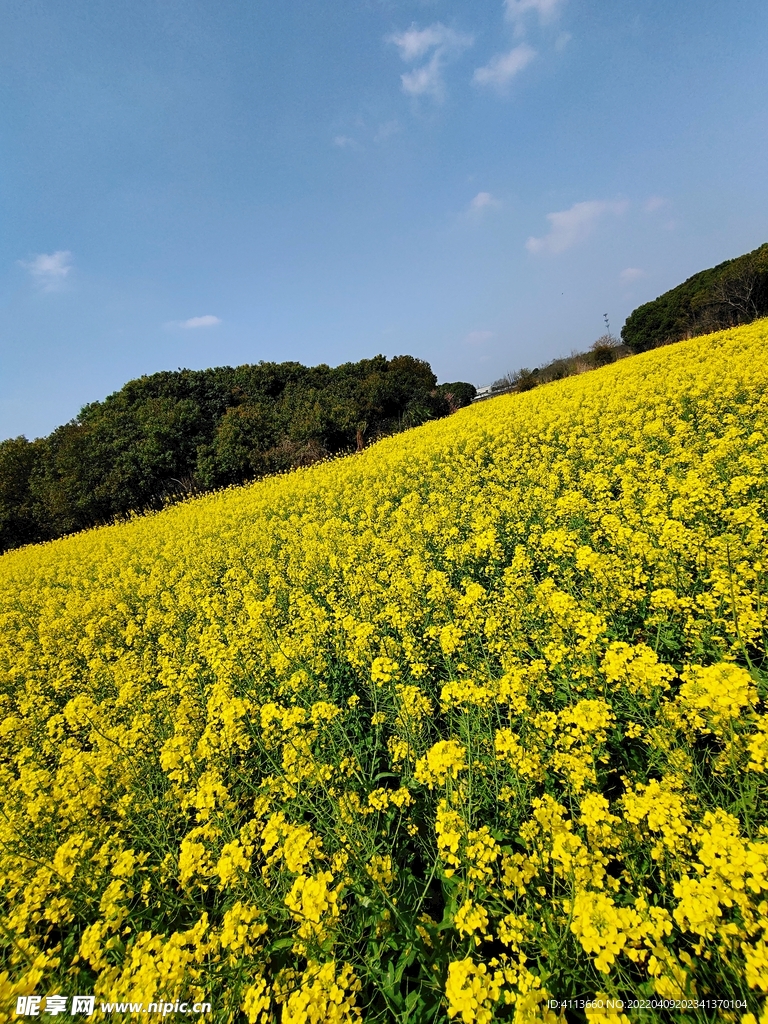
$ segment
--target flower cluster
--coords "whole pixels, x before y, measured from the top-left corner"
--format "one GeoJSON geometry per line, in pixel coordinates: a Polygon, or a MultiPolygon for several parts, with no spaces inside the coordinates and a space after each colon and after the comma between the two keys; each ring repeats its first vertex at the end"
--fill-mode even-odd
{"type": "Polygon", "coordinates": [[[18,995],[91,992],[108,1001],[209,1000],[222,1023],[351,1024],[364,1020],[554,1023],[567,999],[739,999],[748,1024],[768,1018],[768,717],[766,546],[768,542],[768,321],[646,353],[527,393],[495,399],[373,445],[360,455],[210,495],[147,516],[2,556],[0,571],[0,1019],[18,995]]]}

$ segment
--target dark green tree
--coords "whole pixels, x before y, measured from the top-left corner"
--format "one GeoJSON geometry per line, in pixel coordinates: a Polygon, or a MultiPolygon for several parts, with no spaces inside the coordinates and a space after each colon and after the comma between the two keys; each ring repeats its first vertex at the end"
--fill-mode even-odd
{"type": "Polygon", "coordinates": [[[4,443],[0,455],[0,540],[3,549],[30,541],[52,538],[114,519],[131,511],[158,507],[183,495],[313,463],[340,452],[359,450],[373,439],[451,412],[475,389],[461,382],[450,386],[461,399],[451,405],[427,362],[407,355],[390,358],[381,355],[332,368],[324,364],[311,368],[292,362],[162,372],[133,380],[103,401],[86,405],[76,419],[32,444],[21,437],[4,443]]]}
{"type": "Polygon", "coordinates": [[[437,392],[445,398],[451,411],[456,411],[460,408],[470,405],[476,396],[477,390],[475,386],[464,382],[456,382],[452,383],[444,383],[438,386],[437,392]]]}
{"type": "Polygon", "coordinates": [[[18,546],[38,539],[38,527],[34,513],[30,483],[30,479],[35,463],[37,452],[35,445],[23,436],[0,442],[0,550],[18,546]]]}
{"type": "Polygon", "coordinates": [[[743,324],[768,314],[768,242],[754,251],[698,273],[651,302],[643,304],[631,313],[621,331],[622,339],[632,352],[640,352],[688,337],[743,324]]]}

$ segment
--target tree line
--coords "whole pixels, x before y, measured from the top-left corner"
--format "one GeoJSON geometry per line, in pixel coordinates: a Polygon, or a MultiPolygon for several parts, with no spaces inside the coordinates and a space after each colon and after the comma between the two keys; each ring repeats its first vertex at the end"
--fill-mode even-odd
{"type": "Polygon", "coordinates": [[[538,386],[611,363],[621,358],[691,337],[748,323],[768,314],[768,242],[753,251],[698,273],[654,300],[640,306],[631,313],[621,331],[621,341],[609,333],[603,335],[585,352],[573,352],[567,357],[560,357],[533,369],[526,367],[508,373],[494,382],[489,397],[506,392],[523,392],[538,386]]]}
{"type": "Polygon", "coordinates": [[[753,251],[696,274],[651,302],[643,304],[631,313],[621,331],[622,339],[632,353],[645,351],[667,343],[751,322],[759,317],[768,316],[768,242],[753,251]]]}
{"type": "MultiPolygon", "coordinates": [[[[105,400],[86,405],[74,420],[54,430],[49,436],[32,441],[22,436],[0,443],[0,550],[52,538],[111,521],[130,512],[158,508],[180,497],[306,465],[342,452],[361,450],[369,441],[447,414],[471,402],[477,390],[466,382],[439,385],[428,363],[406,354],[389,359],[381,355],[334,368],[288,362],[163,372],[133,380],[105,400]]],[[[684,338],[745,323],[768,314],[768,242],[756,250],[703,271],[631,313],[621,331],[621,341],[606,333],[586,352],[576,352],[533,369],[524,367],[493,382],[492,393],[519,392],[684,338]]]]}
{"type": "Polygon", "coordinates": [[[629,348],[608,332],[598,338],[587,352],[573,352],[568,357],[558,357],[543,365],[532,369],[526,367],[510,372],[493,382],[490,397],[509,392],[523,392],[531,390],[539,385],[555,381],[612,363],[631,354],[629,348]]]}
{"type": "Polygon", "coordinates": [[[406,354],[389,359],[382,355],[332,368],[326,365],[308,367],[296,362],[273,363],[162,372],[133,380],[103,401],[87,404],[75,419],[33,442],[22,436],[0,443],[0,550],[58,537],[113,520],[131,512],[158,508],[180,497],[310,464],[336,454],[358,450],[375,439],[447,414],[471,402],[476,388],[465,382],[438,385],[429,363],[406,354]]]}

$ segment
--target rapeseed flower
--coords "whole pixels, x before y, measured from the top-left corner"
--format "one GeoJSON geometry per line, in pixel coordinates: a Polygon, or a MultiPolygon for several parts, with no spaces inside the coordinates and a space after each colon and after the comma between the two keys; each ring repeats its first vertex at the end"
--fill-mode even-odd
{"type": "Polygon", "coordinates": [[[196,499],[154,515],[6,554],[0,560],[0,976],[0,1013],[31,992],[92,993],[106,1000],[209,999],[223,1021],[244,1017],[253,1024],[347,1024],[368,1019],[555,1022],[548,994],[635,992],[741,1000],[733,1019],[763,1021],[768,990],[768,713],[766,565],[768,538],[768,321],[654,351],[520,395],[499,398],[375,444],[360,455],[196,499]]]}

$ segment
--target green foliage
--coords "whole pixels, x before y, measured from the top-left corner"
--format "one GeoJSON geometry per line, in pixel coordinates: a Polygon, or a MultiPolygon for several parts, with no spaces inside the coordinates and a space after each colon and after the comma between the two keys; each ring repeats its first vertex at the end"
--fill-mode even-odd
{"type": "Polygon", "coordinates": [[[24,436],[0,442],[0,548],[4,549],[24,544],[33,538],[33,522],[30,487],[30,476],[34,462],[34,447],[24,436]]]}
{"type": "Polygon", "coordinates": [[[444,397],[451,407],[451,411],[470,405],[477,393],[477,389],[473,385],[463,382],[456,382],[452,383],[445,383],[438,386],[437,391],[444,397]]]}
{"type": "Polygon", "coordinates": [[[495,394],[510,392],[522,393],[531,390],[541,384],[549,383],[609,364],[629,354],[628,348],[610,334],[605,334],[596,340],[588,352],[574,352],[568,357],[559,357],[541,366],[531,369],[524,367],[508,374],[494,382],[492,389],[495,394]]]}
{"type": "Polygon", "coordinates": [[[759,317],[768,315],[768,242],[754,251],[698,273],[656,299],[639,307],[630,314],[621,332],[624,343],[635,353],[689,337],[751,322],[759,317]]]}
{"type": "Polygon", "coordinates": [[[185,495],[307,465],[345,451],[359,450],[378,438],[456,410],[474,398],[474,386],[462,382],[439,386],[429,364],[407,354],[388,359],[382,355],[333,368],[326,365],[308,367],[292,362],[162,372],[133,380],[103,401],[86,405],[76,419],[33,443],[22,437],[0,444],[0,550],[60,536],[114,519],[134,510],[157,508],[185,495]]]}

